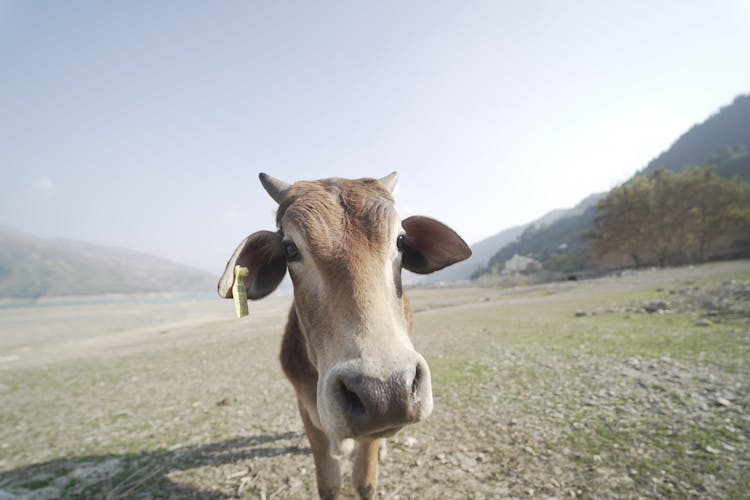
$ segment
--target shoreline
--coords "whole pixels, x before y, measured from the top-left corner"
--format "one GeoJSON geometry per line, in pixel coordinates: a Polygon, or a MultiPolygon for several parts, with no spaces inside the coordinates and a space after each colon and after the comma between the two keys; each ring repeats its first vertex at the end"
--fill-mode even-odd
{"type": "Polygon", "coordinates": [[[136,304],[151,303],[192,302],[220,299],[213,291],[192,291],[188,292],[156,292],[125,294],[121,293],[112,293],[81,295],[55,296],[44,296],[37,298],[6,298],[0,299],[0,310],[7,309],[17,309],[47,307],[71,306],[130,303],[136,304]]]}

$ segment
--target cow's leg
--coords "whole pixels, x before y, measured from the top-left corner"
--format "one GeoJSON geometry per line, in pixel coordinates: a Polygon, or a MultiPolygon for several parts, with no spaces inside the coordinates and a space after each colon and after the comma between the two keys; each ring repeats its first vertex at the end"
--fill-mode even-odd
{"type": "Polygon", "coordinates": [[[334,500],[338,498],[341,485],[341,475],[339,461],[331,455],[330,445],[330,441],[323,431],[314,426],[305,410],[300,406],[300,412],[308,439],[310,443],[314,459],[316,470],[316,477],[319,495],[322,500],[334,500]]]}
{"type": "Polygon", "coordinates": [[[380,446],[380,439],[364,440],[359,441],[356,453],[353,470],[353,479],[355,488],[361,499],[374,499],[377,485],[378,465],[378,457],[380,446]]]}

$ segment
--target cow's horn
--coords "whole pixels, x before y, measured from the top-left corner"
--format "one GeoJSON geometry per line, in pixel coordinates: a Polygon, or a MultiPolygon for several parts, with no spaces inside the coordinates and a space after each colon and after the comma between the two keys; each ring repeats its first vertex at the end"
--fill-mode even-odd
{"type": "Polygon", "coordinates": [[[263,186],[268,193],[277,203],[281,203],[286,194],[287,191],[291,185],[264,173],[260,173],[259,178],[263,186]]]}
{"type": "Polygon", "coordinates": [[[388,175],[379,179],[382,184],[391,192],[393,192],[397,182],[398,177],[398,173],[394,171],[388,175]]]}

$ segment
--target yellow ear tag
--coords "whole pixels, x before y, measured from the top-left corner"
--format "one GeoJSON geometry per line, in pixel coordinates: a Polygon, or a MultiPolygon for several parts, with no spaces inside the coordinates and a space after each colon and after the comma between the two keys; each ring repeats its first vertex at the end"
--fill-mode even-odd
{"type": "Polygon", "coordinates": [[[243,278],[249,274],[249,269],[236,264],[234,271],[234,283],[232,289],[232,293],[237,317],[240,318],[248,315],[247,293],[243,278]]]}

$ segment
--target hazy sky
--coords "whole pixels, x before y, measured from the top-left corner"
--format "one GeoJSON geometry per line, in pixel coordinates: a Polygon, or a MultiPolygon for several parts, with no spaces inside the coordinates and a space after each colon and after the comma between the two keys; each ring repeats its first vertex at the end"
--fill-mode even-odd
{"type": "Polygon", "coordinates": [[[211,1],[0,1],[0,224],[42,236],[64,237],[141,250],[219,273],[237,243],[250,231],[273,228],[273,205],[256,178],[260,170],[289,181],[305,178],[381,176],[399,170],[398,207],[402,216],[420,213],[444,220],[472,243],[508,227],[529,221],[552,209],[571,206],[592,192],[607,190],[636,172],[690,127],[750,90],[750,1],[512,2],[437,1],[235,2],[211,1]]]}

